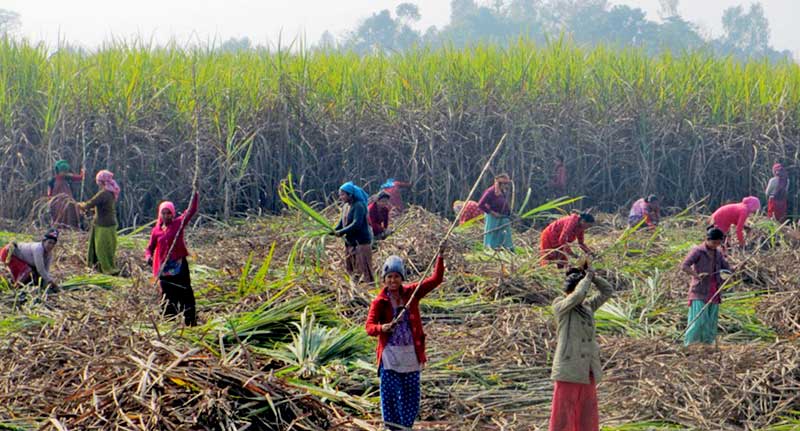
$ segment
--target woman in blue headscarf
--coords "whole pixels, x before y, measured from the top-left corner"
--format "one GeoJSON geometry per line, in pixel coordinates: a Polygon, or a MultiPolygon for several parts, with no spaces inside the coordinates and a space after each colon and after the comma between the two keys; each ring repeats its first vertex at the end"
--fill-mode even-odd
{"type": "Polygon", "coordinates": [[[339,200],[347,205],[342,210],[342,216],[336,227],[336,235],[344,238],[346,248],[345,267],[347,272],[352,275],[357,282],[374,283],[372,268],[372,233],[369,225],[367,208],[368,196],[365,191],[351,182],[347,182],[339,188],[339,200]]]}

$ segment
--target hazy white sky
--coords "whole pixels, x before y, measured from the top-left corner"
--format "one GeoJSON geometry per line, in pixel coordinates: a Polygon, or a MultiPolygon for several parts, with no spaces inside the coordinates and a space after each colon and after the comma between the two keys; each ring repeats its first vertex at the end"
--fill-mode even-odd
{"type": "MultiPolygon", "coordinates": [[[[113,36],[127,38],[136,35],[161,42],[174,38],[183,43],[191,38],[206,40],[247,36],[256,43],[276,42],[280,33],[285,41],[300,34],[313,43],[327,29],[338,35],[355,27],[361,19],[381,9],[392,9],[404,0],[135,0],[0,0],[0,8],[13,10],[21,14],[23,35],[34,40],[44,40],[53,46],[60,38],[92,48],[113,36]]],[[[800,0],[761,0],[771,25],[773,46],[779,49],[790,49],[797,57],[800,53],[800,27],[796,22],[800,14],[800,0]]],[[[684,17],[700,25],[706,34],[717,35],[721,32],[720,18],[724,9],[735,4],[749,5],[751,0],[681,0],[679,10],[684,17]]],[[[423,29],[433,25],[442,26],[449,20],[449,0],[406,0],[414,2],[419,6],[422,17],[419,27],[423,29]]],[[[658,0],[612,0],[612,2],[640,7],[653,19],[657,18],[658,0]]]]}

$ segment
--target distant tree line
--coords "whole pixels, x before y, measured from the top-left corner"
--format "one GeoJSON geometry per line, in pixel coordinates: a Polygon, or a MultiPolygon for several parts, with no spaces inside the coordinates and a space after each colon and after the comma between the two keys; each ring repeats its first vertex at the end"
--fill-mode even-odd
{"type": "Polygon", "coordinates": [[[493,0],[489,3],[472,0],[451,0],[451,14],[449,23],[441,28],[431,27],[424,31],[416,30],[413,26],[421,17],[418,7],[412,3],[400,3],[393,13],[389,10],[381,10],[362,20],[356,29],[338,38],[326,30],[317,46],[323,49],[343,49],[360,53],[377,52],[390,53],[405,50],[414,46],[447,46],[462,47],[486,42],[507,43],[522,37],[542,42],[565,35],[579,44],[588,46],[603,44],[618,47],[636,47],[654,56],[668,50],[674,53],[698,50],[706,50],[722,56],[730,55],[742,59],[768,59],[774,61],[793,58],[790,50],[778,51],[770,46],[770,28],[761,3],[754,3],[748,9],[738,6],[725,9],[722,19],[724,33],[719,38],[704,38],[697,26],[678,14],[678,0],[661,0],[660,21],[647,20],[644,10],[623,5],[613,5],[607,0],[493,0]]]}
{"type": "MultiPolygon", "coordinates": [[[[381,52],[388,53],[403,51],[415,46],[435,47],[448,46],[459,48],[480,43],[495,43],[506,44],[522,37],[543,43],[565,35],[579,45],[590,46],[601,44],[617,47],[636,47],[653,56],[668,51],[676,54],[689,51],[704,50],[722,56],[731,56],[744,60],[765,58],[771,61],[792,60],[792,53],[787,50],[779,51],[770,46],[770,27],[762,6],[758,1],[746,9],[740,5],[727,8],[722,15],[723,34],[716,38],[705,38],[697,26],[678,14],[679,0],[660,0],[659,22],[648,20],[643,9],[622,5],[613,5],[607,0],[451,0],[451,14],[449,23],[441,28],[433,26],[424,31],[417,30],[413,25],[422,19],[418,6],[410,2],[400,3],[393,12],[387,9],[376,12],[362,20],[356,28],[338,37],[326,30],[314,47],[318,49],[351,51],[361,54],[381,52]]],[[[234,52],[250,50],[268,51],[268,47],[253,44],[248,37],[233,38],[213,44],[216,52],[234,52]]],[[[11,34],[20,27],[20,16],[15,12],[0,8],[0,36],[11,34]]]]}

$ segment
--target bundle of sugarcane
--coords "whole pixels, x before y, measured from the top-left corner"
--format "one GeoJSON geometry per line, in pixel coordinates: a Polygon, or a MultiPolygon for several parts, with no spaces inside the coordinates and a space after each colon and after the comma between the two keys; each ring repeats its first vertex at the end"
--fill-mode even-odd
{"type": "Polygon", "coordinates": [[[289,173],[285,179],[281,181],[278,191],[279,199],[290,209],[304,215],[315,224],[320,228],[304,235],[313,237],[331,234],[335,232],[334,226],[321,214],[309,205],[303,201],[294,188],[291,173],[289,173]]]}
{"type": "Polygon", "coordinates": [[[74,290],[83,287],[92,286],[104,289],[110,289],[116,286],[120,286],[124,284],[124,280],[113,276],[101,274],[96,274],[92,275],[80,275],[74,276],[60,284],[61,290],[74,290]]]}

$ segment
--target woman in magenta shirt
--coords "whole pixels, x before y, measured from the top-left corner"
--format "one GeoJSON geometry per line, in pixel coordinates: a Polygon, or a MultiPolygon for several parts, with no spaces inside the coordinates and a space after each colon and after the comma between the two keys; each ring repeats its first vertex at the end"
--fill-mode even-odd
{"type": "Polygon", "coordinates": [[[739,203],[728,204],[721,207],[714,212],[711,217],[711,224],[727,235],[731,227],[735,225],[738,243],[742,248],[745,244],[744,235],[744,227],[747,219],[750,215],[759,211],[761,206],[759,199],[753,196],[748,196],[739,203]]]}

